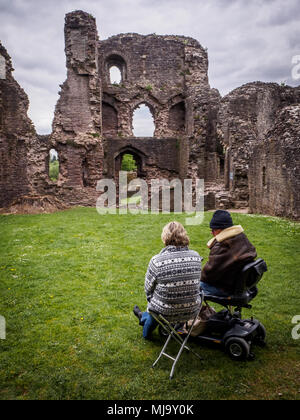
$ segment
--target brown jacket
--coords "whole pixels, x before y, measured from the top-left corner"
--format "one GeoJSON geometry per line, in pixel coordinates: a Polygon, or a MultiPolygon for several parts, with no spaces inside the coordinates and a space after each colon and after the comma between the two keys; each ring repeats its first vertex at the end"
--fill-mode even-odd
{"type": "Polygon", "coordinates": [[[234,291],[235,280],[242,267],[249,262],[253,261],[257,255],[254,246],[251,244],[246,236],[242,227],[238,225],[223,230],[215,237],[210,240],[207,245],[210,249],[209,259],[202,270],[201,281],[209,284],[230,293],[234,291]]]}

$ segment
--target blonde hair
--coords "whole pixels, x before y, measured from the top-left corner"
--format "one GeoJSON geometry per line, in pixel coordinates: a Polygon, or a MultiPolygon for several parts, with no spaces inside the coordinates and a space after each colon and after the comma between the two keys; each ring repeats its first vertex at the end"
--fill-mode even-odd
{"type": "Polygon", "coordinates": [[[175,221],[167,224],[163,229],[162,233],[161,238],[165,246],[172,245],[177,247],[184,246],[188,246],[189,244],[189,238],[185,229],[181,223],[175,221]]]}

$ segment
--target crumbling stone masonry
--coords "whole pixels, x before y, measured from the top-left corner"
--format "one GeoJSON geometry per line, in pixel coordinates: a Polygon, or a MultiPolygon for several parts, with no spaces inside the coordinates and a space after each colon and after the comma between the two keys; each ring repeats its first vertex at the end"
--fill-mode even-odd
{"type": "Polygon", "coordinates": [[[137,175],[149,182],[152,178],[183,179],[205,178],[205,208],[250,207],[250,211],[267,213],[299,219],[299,123],[300,89],[265,83],[251,83],[235,90],[223,98],[216,89],[211,88],[208,81],[208,54],[195,39],[181,36],[159,36],[155,34],[144,36],[135,33],[121,34],[99,41],[95,19],[85,12],[77,11],[65,15],[65,43],[67,78],[61,87],[60,96],[55,111],[52,134],[45,136],[39,136],[27,115],[28,97],[13,78],[11,60],[4,47],[0,45],[0,153],[1,159],[0,182],[0,212],[22,212],[47,211],[78,205],[95,206],[98,195],[96,188],[97,181],[103,178],[118,178],[123,156],[132,154],[138,166],[137,175]],[[142,104],[148,105],[154,120],[156,130],[151,138],[138,138],[133,135],[132,119],[134,111],[142,104]],[[52,148],[57,151],[60,165],[59,179],[54,183],[49,177],[49,152],[52,148]],[[121,83],[111,83],[110,70],[113,66],[120,70],[121,83]]]}
{"type": "Polygon", "coordinates": [[[218,133],[226,151],[225,162],[225,187],[229,189],[232,201],[238,206],[249,205],[251,212],[255,212],[288,217],[298,219],[299,215],[300,182],[299,178],[300,150],[299,146],[300,134],[299,108],[300,100],[300,87],[294,88],[283,86],[273,83],[266,83],[256,82],[247,84],[235,90],[222,99],[218,117],[218,133]]]}
{"type": "Polygon", "coordinates": [[[300,189],[300,150],[299,146],[300,134],[300,104],[296,104],[285,107],[278,111],[275,125],[267,132],[262,144],[255,144],[249,167],[249,182],[250,210],[261,213],[269,213],[271,208],[273,214],[294,219],[299,219],[300,197],[299,193],[300,189]]]}

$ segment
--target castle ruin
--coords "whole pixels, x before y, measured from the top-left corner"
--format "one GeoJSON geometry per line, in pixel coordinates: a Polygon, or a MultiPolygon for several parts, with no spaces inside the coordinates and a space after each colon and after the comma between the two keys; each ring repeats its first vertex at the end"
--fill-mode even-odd
{"type": "Polygon", "coordinates": [[[67,79],[61,86],[60,97],[56,106],[51,135],[38,135],[27,113],[29,102],[26,94],[13,77],[11,60],[4,46],[0,45],[0,212],[31,212],[50,211],[78,205],[95,206],[99,194],[96,190],[97,181],[104,178],[117,179],[124,154],[132,154],[137,164],[137,175],[148,182],[154,178],[205,179],[205,208],[249,208],[250,212],[300,219],[299,185],[300,87],[294,88],[273,83],[253,82],[236,89],[222,98],[218,91],[210,87],[208,79],[208,58],[206,50],[194,39],[181,36],[140,35],[133,33],[117,35],[103,41],[99,40],[95,19],[88,13],[77,11],[65,15],[65,43],[67,79]],[[133,112],[144,103],[152,114],[155,126],[154,137],[134,137],[132,123],[133,112]],[[55,149],[59,158],[59,176],[56,183],[49,178],[49,151],[55,149]],[[121,77],[120,83],[111,83],[110,72],[111,67],[118,67],[121,77]]]}

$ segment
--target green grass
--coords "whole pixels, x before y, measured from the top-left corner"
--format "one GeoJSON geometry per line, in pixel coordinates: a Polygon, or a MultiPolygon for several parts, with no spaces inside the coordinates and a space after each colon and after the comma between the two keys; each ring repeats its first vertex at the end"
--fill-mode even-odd
{"type": "Polygon", "coordinates": [[[57,181],[59,174],[59,161],[57,160],[51,160],[49,164],[49,176],[52,181],[57,181]]]}
{"type": "MultiPolygon", "coordinates": [[[[0,216],[0,314],[5,317],[7,325],[7,340],[0,340],[0,399],[208,399],[300,399],[300,340],[292,339],[292,316],[300,314],[299,297],[299,224],[276,218],[237,214],[233,215],[235,224],[242,224],[249,238],[257,247],[258,255],[266,260],[269,268],[260,284],[258,297],[253,301],[253,309],[244,311],[244,317],[253,315],[265,325],[267,332],[267,348],[255,348],[256,359],[250,362],[234,362],[219,349],[195,346],[204,358],[203,362],[184,352],[175,370],[174,380],[169,380],[170,360],[162,359],[154,370],[150,366],[157,356],[162,344],[156,330],[153,342],[143,341],[141,328],[132,312],[134,303],[145,309],[144,276],[150,258],[161,250],[160,234],[163,226],[171,220],[185,221],[184,215],[113,215],[101,216],[92,208],[77,208],[72,210],[43,215],[0,216]]],[[[210,236],[208,225],[212,213],[206,213],[204,225],[187,227],[192,246],[207,260],[208,250],[205,245],[210,236]]]]}

